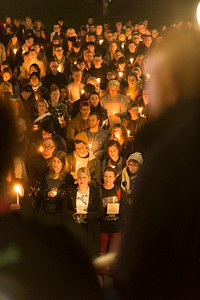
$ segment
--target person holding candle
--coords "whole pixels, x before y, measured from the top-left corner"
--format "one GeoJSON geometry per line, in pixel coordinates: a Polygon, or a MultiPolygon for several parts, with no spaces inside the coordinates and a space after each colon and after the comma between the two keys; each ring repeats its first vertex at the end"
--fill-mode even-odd
{"type": "Polygon", "coordinates": [[[67,162],[66,154],[62,151],[58,151],[53,155],[51,159],[43,181],[42,182],[42,187],[39,193],[39,199],[38,199],[41,203],[40,208],[40,212],[54,215],[59,213],[61,200],[64,196],[69,186],[74,184],[74,180],[71,174],[67,170],[68,167],[67,162]],[[43,201],[40,200],[43,199],[43,201]]]}
{"type": "Polygon", "coordinates": [[[66,194],[66,198],[62,198],[61,209],[62,217],[64,223],[68,223],[72,220],[79,225],[79,236],[82,232],[82,235],[85,241],[86,248],[90,256],[94,256],[99,255],[100,251],[100,238],[99,240],[100,219],[103,213],[103,209],[100,191],[99,187],[95,187],[89,183],[91,179],[89,169],[86,167],[80,167],[77,173],[77,184],[68,189],[66,194]]]}
{"type": "Polygon", "coordinates": [[[72,82],[67,85],[67,100],[71,101],[72,103],[77,100],[80,99],[81,95],[81,91],[83,90],[84,86],[81,82],[82,80],[82,71],[77,68],[75,68],[72,70],[72,74],[73,82],[72,82]]]}
{"type": "Polygon", "coordinates": [[[100,122],[100,116],[95,112],[90,112],[88,119],[89,128],[88,128],[84,130],[86,133],[88,138],[89,150],[90,150],[98,157],[100,161],[104,158],[104,154],[106,150],[106,145],[108,141],[109,137],[109,134],[103,129],[99,126],[100,122]]]}
{"type": "Polygon", "coordinates": [[[127,75],[127,80],[128,86],[127,86],[123,89],[123,93],[125,96],[126,94],[129,101],[129,102],[136,101],[141,101],[142,95],[142,90],[140,85],[140,81],[139,83],[137,75],[135,72],[129,72],[128,77],[127,75]]]}
{"type": "MultiPolygon", "coordinates": [[[[129,136],[131,140],[135,140],[136,134],[144,127],[147,122],[146,118],[141,116],[140,115],[139,110],[140,108],[138,103],[134,102],[131,102],[128,108],[128,115],[125,119],[124,121],[124,125],[129,132],[130,132],[130,136],[129,136]]],[[[137,147],[136,144],[135,147],[137,147]]]]}
{"type": "Polygon", "coordinates": [[[100,103],[100,97],[99,93],[95,92],[93,92],[89,95],[89,99],[91,106],[91,112],[97,113],[99,115],[100,119],[99,126],[105,130],[109,128],[109,122],[107,112],[107,110],[102,107],[100,103]]]}
{"type": "Polygon", "coordinates": [[[120,119],[126,114],[128,106],[128,101],[126,97],[118,92],[119,90],[120,85],[119,81],[115,80],[110,80],[108,83],[108,93],[107,93],[101,98],[100,102],[103,108],[107,109],[108,117],[110,122],[110,126],[112,126],[117,123],[119,123],[123,120],[120,119]]]}
{"type": "Polygon", "coordinates": [[[67,84],[67,82],[66,75],[60,72],[59,71],[58,69],[59,65],[58,61],[54,60],[51,60],[49,63],[49,70],[45,76],[44,75],[43,82],[43,86],[47,88],[50,92],[50,88],[52,84],[61,85],[61,84],[66,86],[67,84]]]}
{"type": "Polygon", "coordinates": [[[12,33],[11,38],[7,46],[6,53],[7,61],[9,62],[11,70],[14,71],[15,67],[22,62],[22,47],[20,42],[19,41],[16,33],[12,33]]]}
{"type": "Polygon", "coordinates": [[[114,140],[118,141],[121,147],[120,155],[123,157],[128,158],[130,154],[132,154],[134,151],[134,144],[132,140],[131,132],[129,130],[127,131],[126,127],[121,123],[116,123],[111,129],[111,133],[110,140],[114,140]]]}
{"type": "Polygon", "coordinates": [[[105,159],[103,161],[101,165],[101,173],[103,178],[103,175],[105,168],[110,167],[116,170],[116,173],[118,177],[121,173],[126,164],[126,159],[120,155],[121,149],[120,143],[116,140],[113,139],[113,140],[108,141],[107,146],[107,151],[105,155],[105,159]]]}

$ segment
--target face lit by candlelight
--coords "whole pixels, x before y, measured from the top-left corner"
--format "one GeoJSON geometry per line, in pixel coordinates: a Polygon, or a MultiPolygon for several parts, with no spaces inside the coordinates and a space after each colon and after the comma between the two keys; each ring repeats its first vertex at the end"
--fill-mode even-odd
{"type": "Polygon", "coordinates": [[[129,76],[128,77],[128,83],[130,87],[135,87],[137,83],[137,78],[133,75],[129,76]]]}
{"type": "Polygon", "coordinates": [[[115,85],[111,84],[113,85],[109,85],[109,88],[108,86],[110,96],[115,97],[117,94],[119,89],[119,85],[115,85]]]}
{"type": "Polygon", "coordinates": [[[83,157],[88,154],[87,147],[87,145],[85,143],[81,142],[80,143],[76,143],[74,144],[75,146],[75,150],[77,155],[81,157],[83,157]]]}
{"type": "Polygon", "coordinates": [[[99,99],[100,101],[99,96],[100,95],[95,94],[91,94],[91,97],[90,95],[89,100],[91,104],[93,107],[97,107],[98,103],[99,105],[99,99]]]}
{"type": "Polygon", "coordinates": [[[104,185],[107,186],[111,186],[113,185],[116,178],[115,175],[115,173],[111,171],[105,171],[104,174],[104,185]]]}
{"type": "Polygon", "coordinates": [[[60,92],[58,88],[57,90],[51,92],[50,97],[52,103],[57,104],[59,101],[60,96],[60,92]]]}
{"type": "Polygon", "coordinates": [[[63,167],[62,163],[60,159],[56,157],[54,157],[52,161],[52,168],[54,171],[54,172],[58,174],[59,173],[60,173],[63,167]]]}
{"type": "Polygon", "coordinates": [[[133,107],[129,110],[127,111],[130,113],[131,117],[131,119],[135,120],[136,119],[139,117],[139,107],[133,107]]]}
{"type": "Polygon", "coordinates": [[[88,106],[83,106],[80,108],[80,112],[81,114],[84,119],[88,119],[90,112],[90,107],[88,106]]]}
{"type": "Polygon", "coordinates": [[[53,153],[55,149],[55,146],[52,140],[51,139],[47,139],[43,141],[41,147],[42,145],[43,150],[42,153],[41,153],[44,158],[47,159],[51,157],[52,157],[53,153]]]}
{"type": "Polygon", "coordinates": [[[100,120],[98,120],[96,115],[89,115],[88,120],[88,124],[91,129],[94,128],[98,128],[100,120]]]}
{"type": "Polygon", "coordinates": [[[79,187],[83,188],[88,186],[89,182],[90,182],[90,178],[86,173],[82,172],[81,172],[78,177],[77,180],[79,187]]]}
{"type": "Polygon", "coordinates": [[[123,133],[122,134],[122,129],[119,127],[115,128],[113,128],[113,135],[114,139],[117,139],[115,140],[120,141],[122,137],[123,133]]]}
{"type": "Polygon", "coordinates": [[[47,110],[47,107],[45,103],[41,102],[39,102],[37,106],[37,109],[40,115],[44,114],[47,110]]]}
{"type": "Polygon", "coordinates": [[[117,161],[119,158],[119,152],[118,148],[114,145],[112,147],[111,145],[108,149],[108,152],[109,156],[113,161],[117,161]]]}

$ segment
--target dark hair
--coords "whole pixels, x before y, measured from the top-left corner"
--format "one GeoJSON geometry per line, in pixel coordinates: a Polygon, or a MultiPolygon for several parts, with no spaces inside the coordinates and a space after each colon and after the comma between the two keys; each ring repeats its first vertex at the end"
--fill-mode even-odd
{"type": "Polygon", "coordinates": [[[91,93],[90,92],[89,99],[90,100],[91,95],[98,95],[98,96],[100,100],[100,96],[98,92],[95,91],[91,93]]]}
{"type": "Polygon", "coordinates": [[[126,143],[128,140],[128,136],[126,126],[125,128],[124,124],[120,123],[116,123],[118,124],[113,125],[111,132],[111,136],[113,136],[113,130],[116,128],[120,128],[121,129],[123,138],[126,143]]]}
{"type": "Polygon", "coordinates": [[[100,120],[100,117],[98,113],[93,111],[91,111],[89,115],[90,116],[95,115],[97,118],[97,120],[100,120]]]}
{"type": "Polygon", "coordinates": [[[34,63],[30,65],[29,70],[30,72],[30,68],[33,67],[37,70],[36,72],[40,75],[41,70],[39,66],[37,65],[39,64],[34,63]]]}
{"type": "Polygon", "coordinates": [[[108,152],[108,148],[113,147],[111,146],[116,146],[118,148],[119,154],[121,151],[121,146],[119,142],[113,139],[114,140],[109,140],[107,144],[107,150],[108,152]]]}
{"type": "Polygon", "coordinates": [[[51,135],[55,135],[55,131],[53,125],[53,124],[46,122],[41,122],[40,128],[42,132],[43,129],[44,131],[53,134],[51,135]]]}
{"type": "Polygon", "coordinates": [[[116,169],[108,166],[107,168],[106,166],[103,172],[104,174],[107,170],[109,172],[113,172],[116,178],[117,174],[117,173],[116,169]]]}
{"type": "Polygon", "coordinates": [[[30,84],[26,84],[22,86],[21,91],[25,91],[28,92],[33,93],[33,90],[31,85],[30,84]]]}
{"type": "Polygon", "coordinates": [[[118,60],[118,64],[124,64],[125,63],[126,65],[126,61],[125,57],[120,57],[118,60]]]}
{"type": "Polygon", "coordinates": [[[95,92],[95,86],[89,83],[85,85],[84,88],[83,87],[85,93],[90,94],[94,92],[95,92]]]}

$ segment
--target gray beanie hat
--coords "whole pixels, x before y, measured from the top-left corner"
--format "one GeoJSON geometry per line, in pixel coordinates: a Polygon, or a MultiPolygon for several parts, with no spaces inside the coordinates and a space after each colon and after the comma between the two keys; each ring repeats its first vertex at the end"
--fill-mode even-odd
{"type": "Polygon", "coordinates": [[[136,152],[134,153],[129,156],[127,161],[131,160],[135,160],[136,161],[141,165],[143,164],[143,160],[142,155],[140,152],[136,152]]]}

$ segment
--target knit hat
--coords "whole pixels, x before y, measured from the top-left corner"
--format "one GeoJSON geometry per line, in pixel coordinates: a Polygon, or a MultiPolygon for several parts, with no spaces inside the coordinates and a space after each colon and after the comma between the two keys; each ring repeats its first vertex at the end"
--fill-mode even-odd
{"type": "Polygon", "coordinates": [[[135,160],[136,161],[141,165],[143,164],[143,160],[142,155],[140,152],[136,152],[134,153],[129,156],[127,161],[131,160],[135,160]]]}
{"type": "Polygon", "coordinates": [[[79,133],[75,136],[74,141],[74,142],[79,141],[81,141],[87,145],[88,143],[88,138],[85,132],[80,132],[82,133],[79,133]]]}

